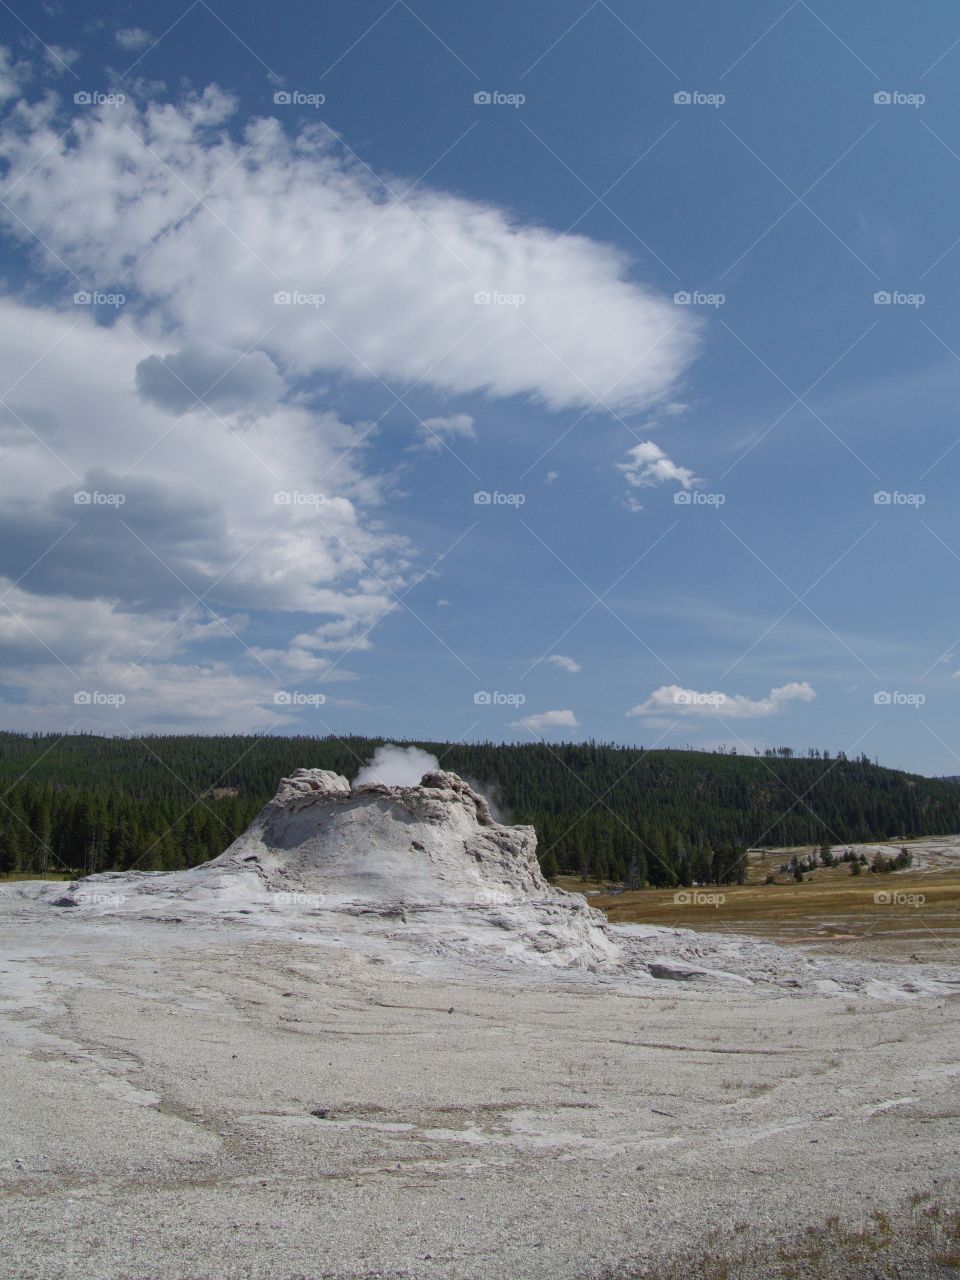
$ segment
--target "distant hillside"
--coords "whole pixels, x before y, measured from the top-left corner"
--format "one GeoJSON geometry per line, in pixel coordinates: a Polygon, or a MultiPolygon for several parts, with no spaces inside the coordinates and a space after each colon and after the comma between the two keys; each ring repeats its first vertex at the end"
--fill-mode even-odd
{"type": "MultiPolygon", "coordinates": [[[[653,750],[598,744],[453,744],[418,742],[446,767],[482,784],[512,821],[536,825],[543,868],[549,875],[561,870],[663,885],[740,879],[746,846],[858,841],[960,832],[960,789],[953,780],[931,779],[820,752],[797,758],[786,748],[762,757],[680,750],[653,750]]],[[[280,777],[303,765],[325,767],[353,778],[383,739],[171,736],[133,739],[0,733],[0,871],[121,868],[170,869],[194,864],[221,853],[273,793],[280,777]]]]}

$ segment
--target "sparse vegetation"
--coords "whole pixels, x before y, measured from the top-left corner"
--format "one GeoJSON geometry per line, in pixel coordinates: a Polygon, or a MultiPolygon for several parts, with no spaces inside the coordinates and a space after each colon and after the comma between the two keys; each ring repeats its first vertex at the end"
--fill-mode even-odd
{"type": "Polygon", "coordinates": [[[713,1232],[709,1249],[662,1267],[620,1267],[606,1271],[602,1280],[860,1280],[865,1276],[909,1279],[940,1274],[935,1268],[960,1269],[960,1208],[946,1208],[937,1203],[920,1208],[930,1197],[929,1192],[912,1195],[905,1207],[893,1213],[875,1209],[861,1225],[845,1224],[832,1215],[821,1225],[807,1227],[792,1240],[743,1246],[749,1235],[736,1227],[732,1237],[713,1232]]]}

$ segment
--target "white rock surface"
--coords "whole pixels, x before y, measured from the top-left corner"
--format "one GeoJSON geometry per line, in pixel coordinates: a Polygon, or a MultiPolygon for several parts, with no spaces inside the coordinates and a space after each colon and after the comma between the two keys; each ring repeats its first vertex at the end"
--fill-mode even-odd
{"type": "Polygon", "coordinates": [[[431,771],[416,786],[358,785],[328,770],[303,768],[281,781],[276,794],[242,835],[216,860],[177,873],[107,873],[70,884],[24,883],[7,890],[7,899],[86,917],[137,917],[176,924],[214,920],[375,954],[393,964],[426,963],[435,974],[463,964],[499,971],[576,975],[627,984],[748,988],[758,996],[866,994],[888,1002],[960,993],[960,968],[943,966],[880,964],[813,956],[796,946],[788,949],[743,936],[647,926],[612,926],[579,895],[553,888],[539,870],[534,828],[496,823],[484,798],[452,772],[431,771]]]}

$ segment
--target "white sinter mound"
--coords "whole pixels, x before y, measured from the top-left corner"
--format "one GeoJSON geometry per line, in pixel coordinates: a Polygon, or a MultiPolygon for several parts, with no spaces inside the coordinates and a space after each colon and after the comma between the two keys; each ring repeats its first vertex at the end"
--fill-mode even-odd
{"type": "Polygon", "coordinates": [[[391,951],[406,950],[503,966],[529,963],[592,971],[619,965],[622,950],[602,914],[588,907],[582,896],[555,889],[543,878],[536,856],[536,835],[532,827],[502,825],[492,819],[487,802],[456,775],[438,770],[425,774],[419,785],[406,787],[370,783],[352,787],[345,777],[320,769],[300,769],[287,779],[249,827],[221,856],[192,870],[170,873],[111,873],[87,878],[67,887],[30,885],[30,891],[61,907],[183,920],[191,916],[248,917],[252,923],[324,930],[336,942],[389,943],[391,951]]]}
{"type": "Polygon", "coordinates": [[[443,962],[458,961],[500,970],[518,968],[587,973],[620,981],[752,988],[759,994],[864,992],[888,1000],[960,991],[960,971],[941,967],[882,965],[811,956],[798,947],[789,950],[742,936],[643,926],[613,927],[579,895],[552,888],[539,869],[534,828],[499,824],[492,817],[486,800],[455,774],[438,770],[425,773],[417,786],[359,785],[325,769],[301,769],[282,781],[277,792],[245,832],[220,857],[190,870],[171,873],[111,873],[89,877],[70,886],[30,883],[14,890],[21,903],[81,912],[168,921],[206,920],[293,931],[298,938],[366,951],[399,964],[413,956],[443,962]]]}

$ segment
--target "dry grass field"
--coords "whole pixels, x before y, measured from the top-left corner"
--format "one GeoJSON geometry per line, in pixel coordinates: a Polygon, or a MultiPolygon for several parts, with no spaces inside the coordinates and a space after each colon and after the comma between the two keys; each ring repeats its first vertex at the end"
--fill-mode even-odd
{"type": "MultiPolygon", "coordinates": [[[[865,867],[859,876],[852,875],[848,864],[814,870],[801,883],[778,869],[796,853],[804,858],[813,848],[750,851],[747,881],[743,886],[707,886],[682,890],[659,889],[619,892],[613,886],[582,882],[576,877],[561,877],[558,882],[563,888],[587,893],[591,904],[603,910],[613,924],[641,923],[706,931],[732,931],[783,943],[829,944],[830,949],[867,957],[945,961],[960,954],[960,840],[948,838],[941,840],[904,842],[914,853],[915,866],[903,871],[877,875],[865,867]],[[764,883],[771,874],[775,883],[764,883]]],[[[902,843],[856,846],[870,858],[877,849],[894,857],[902,843]]]]}

